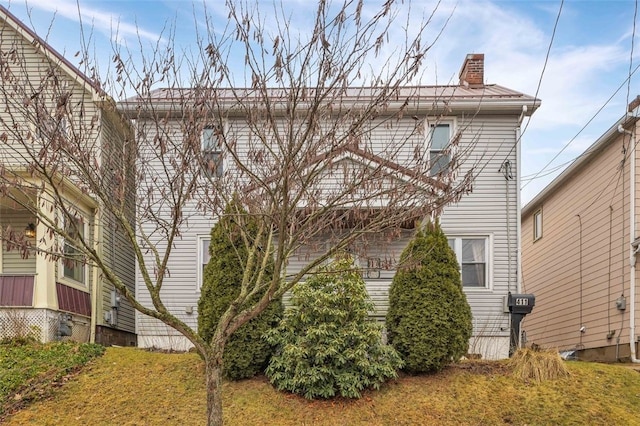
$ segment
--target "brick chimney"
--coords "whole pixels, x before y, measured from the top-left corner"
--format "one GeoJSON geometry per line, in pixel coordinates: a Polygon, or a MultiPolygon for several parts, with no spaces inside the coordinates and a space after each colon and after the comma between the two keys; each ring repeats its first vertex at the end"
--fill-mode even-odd
{"type": "Polygon", "coordinates": [[[466,57],[459,74],[460,81],[460,85],[472,87],[480,87],[484,85],[484,54],[468,54],[466,57]]]}

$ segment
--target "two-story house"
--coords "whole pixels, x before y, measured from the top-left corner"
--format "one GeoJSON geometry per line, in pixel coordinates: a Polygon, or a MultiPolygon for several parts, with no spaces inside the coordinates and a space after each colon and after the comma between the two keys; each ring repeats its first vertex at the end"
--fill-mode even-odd
{"type": "MultiPolygon", "coordinates": [[[[462,65],[459,85],[401,88],[399,98],[407,98],[408,112],[400,117],[397,112],[407,104],[390,104],[375,120],[384,120],[385,114],[397,116],[393,126],[377,125],[374,120],[366,136],[368,149],[353,148],[335,155],[336,166],[323,182],[327,185],[339,185],[348,167],[357,164],[396,170],[396,179],[416,179],[414,171],[404,166],[403,160],[419,154],[430,162],[428,175],[435,175],[449,164],[452,144],[461,162],[457,176],[474,176],[471,190],[458,201],[447,205],[441,215],[440,221],[459,260],[465,293],[472,309],[474,330],[469,350],[486,358],[505,358],[509,354],[511,318],[503,306],[506,294],[519,292],[520,199],[519,194],[520,164],[520,127],[523,117],[531,115],[540,105],[539,99],[496,85],[484,83],[484,54],[469,54],[462,65]],[[383,155],[384,147],[391,145],[396,137],[408,140],[407,150],[393,155],[383,155]]],[[[173,251],[162,286],[164,305],[190,327],[197,327],[197,310],[203,267],[208,261],[209,233],[217,218],[195,207],[184,214],[188,217],[178,239],[171,242],[173,251]]],[[[174,145],[185,135],[185,120],[180,121],[187,113],[184,100],[190,89],[159,89],[152,92],[144,102],[132,98],[121,105],[122,109],[135,117],[140,134],[150,134],[148,144],[159,143],[155,131],[162,119],[162,141],[171,140],[174,145]]],[[[375,316],[383,320],[388,304],[388,291],[400,254],[414,232],[415,223],[389,233],[372,236],[366,256],[357,258],[364,270],[368,290],[376,306],[375,316]]],[[[139,346],[185,350],[191,344],[178,333],[151,317],[138,314],[136,320],[139,346]]],[[[250,118],[246,109],[239,108],[225,115],[224,129],[214,126],[204,126],[202,133],[202,149],[216,145],[212,142],[217,131],[234,132],[234,146],[255,144],[257,138],[242,130],[250,118]]],[[[314,256],[303,248],[289,260],[287,273],[293,273],[314,256]]],[[[225,177],[229,153],[209,149],[216,165],[215,173],[225,177]]],[[[142,303],[151,306],[152,300],[139,272],[137,276],[137,295],[142,303]]],[[[233,94],[219,88],[215,101],[219,105],[233,104],[233,94]]],[[[352,92],[346,91],[342,106],[349,104],[349,92],[366,99],[367,88],[353,88],[352,92]]],[[[156,223],[149,223],[141,229],[143,235],[154,235],[156,223]]],[[[273,102],[286,95],[286,91],[272,90],[273,102]]],[[[320,237],[316,243],[324,248],[331,243],[329,237],[320,237]]],[[[146,255],[150,265],[157,254],[150,251],[146,255]]],[[[328,156],[318,152],[325,162],[328,156]]]]}
{"type": "Polygon", "coordinates": [[[597,360],[615,360],[636,358],[638,351],[636,322],[640,314],[638,302],[636,269],[638,248],[638,199],[639,195],[637,137],[640,97],[629,104],[627,113],[618,120],[566,169],[525,206],[522,212],[523,240],[522,244],[523,284],[527,291],[536,294],[536,308],[525,320],[528,342],[574,354],[582,359],[597,360]]]}
{"type": "MultiPolygon", "coordinates": [[[[135,264],[131,248],[112,215],[103,209],[102,201],[88,192],[82,182],[77,181],[72,173],[55,175],[55,152],[64,145],[58,142],[72,140],[84,144],[76,155],[92,152],[92,163],[107,186],[114,182],[116,172],[129,157],[129,146],[133,138],[132,127],[115,109],[115,104],[97,85],[6,9],[0,6],[0,169],[3,190],[0,199],[0,222],[2,237],[0,248],[0,338],[30,335],[44,341],[71,339],[109,344],[136,345],[133,308],[120,297],[95,266],[78,255],[77,247],[50,234],[45,218],[52,224],[62,224],[68,232],[85,239],[133,292],[135,264]],[[51,179],[43,179],[33,164],[51,160],[51,167],[45,166],[51,179]],[[73,213],[73,222],[61,212],[62,207],[73,213]],[[52,253],[57,244],[58,255],[52,253]]],[[[132,221],[135,214],[133,184],[125,189],[132,221]]]]}

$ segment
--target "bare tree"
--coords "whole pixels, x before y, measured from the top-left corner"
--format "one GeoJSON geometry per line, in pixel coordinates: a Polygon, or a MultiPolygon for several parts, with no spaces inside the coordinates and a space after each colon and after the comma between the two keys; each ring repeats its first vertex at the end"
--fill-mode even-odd
{"type": "MultiPolygon", "coordinates": [[[[70,257],[63,244],[72,244],[77,256],[67,260],[88,262],[113,284],[136,309],[167,324],[187,338],[206,362],[207,422],[211,425],[222,424],[221,384],[223,351],[230,335],[338,251],[355,248],[366,256],[367,241],[383,233],[390,236],[436,214],[471,188],[472,171],[460,177],[456,172],[462,152],[457,133],[438,159],[430,156],[427,138],[430,123],[437,123],[441,114],[446,114],[446,100],[431,87],[411,86],[421,75],[424,58],[430,47],[425,35],[430,16],[417,18],[389,0],[373,12],[370,4],[347,0],[339,4],[319,1],[312,28],[306,31],[297,30],[281,4],[267,20],[257,3],[227,1],[229,24],[225,29],[215,28],[207,15],[193,54],[180,54],[174,45],[172,31],[139,63],[120,45],[114,45],[114,74],[94,85],[118,98],[128,97],[118,107],[106,97],[100,105],[104,114],[123,114],[134,122],[135,138],[128,138],[110,162],[103,161],[104,140],[94,137],[102,122],[83,112],[91,100],[67,90],[54,68],[37,82],[1,85],[8,106],[0,143],[4,154],[0,176],[2,195],[29,210],[49,232],[34,246],[21,237],[3,235],[26,252],[38,251],[54,259],[70,257]],[[189,229],[190,220],[204,216],[216,218],[231,213],[239,224],[245,223],[248,215],[259,221],[257,238],[242,233],[248,253],[239,295],[224,313],[211,340],[205,341],[167,305],[162,294],[166,278],[170,275],[175,242],[189,229]],[[64,224],[76,224],[77,213],[65,189],[70,182],[114,220],[134,251],[143,285],[138,293],[148,295],[150,303],[142,303],[95,248],[94,242],[64,224]],[[268,257],[273,257],[273,279],[263,279],[268,257]],[[224,212],[233,199],[244,208],[243,212],[224,212]],[[127,195],[133,186],[138,189],[134,207],[127,195]],[[258,302],[247,307],[244,303],[257,294],[264,294],[258,302]],[[230,64],[242,57],[242,72],[230,64]],[[36,127],[24,125],[26,116],[36,127]],[[10,164],[23,164],[18,170],[10,164]]],[[[20,60],[0,62],[0,71],[19,79],[20,60]]]]}

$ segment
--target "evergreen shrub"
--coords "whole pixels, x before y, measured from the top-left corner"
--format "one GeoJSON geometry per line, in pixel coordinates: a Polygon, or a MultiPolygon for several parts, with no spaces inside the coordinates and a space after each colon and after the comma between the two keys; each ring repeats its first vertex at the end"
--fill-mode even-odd
{"type": "Polygon", "coordinates": [[[292,307],[287,310],[278,328],[267,334],[268,342],[278,346],[265,372],[276,388],[301,395],[308,399],[329,398],[338,395],[350,398],[359,398],[363,389],[377,388],[388,379],[396,377],[396,371],[402,364],[399,355],[390,346],[381,344],[381,326],[367,316],[373,309],[373,305],[369,299],[361,273],[354,267],[352,258],[344,257],[323,268],[303,282],[298,283],[292,290],[292,307]]]}
{"type": "Polygon", "coordinates": [[[402,253],[399,267],[389,291],[389,308],[386,320],[388,341],[401,355],[405,363],[405,371],[412,373],[432,372],[440,370],[449,363],[457,361],[467,353],[469,341],[472,331],[472,317],[470,308],[463,292],[458,263],[455,255],[438,223],[431,223],[418,232],[402,253]]]}
{"type": "MultiPolygon", "coordinates": [[[[222,315],[239,294],[243,275],[248,256],[248,250],[241,237],[240,230],[244,230],[250,238],[255,237],[257,230],[255,219],[233,204],[227,208],[227,212],[212,229],[209,250],[211,257],[204,270],[201,294],[198,304],[198,332],[203,339],[210,341],[222,315]],[[242,226],[237,222],[241,220],[242,226]]],[[[227,379],[237,380],[254,376],[263,371],[274,348],[262,337],[266,332],[277,325],[282,316],[283,309],[282,300],[274,300],[263,312],[236,330],[228,339],[223,356],[223,374],[227,379]]],[[[251,298],[241,305],[239,310],[245,309],[259,300],[263,293],[251,298]]],[[[273,262],[270,262],[264,274],[263,281],[267,282],[272,279],[273,262]]]]}

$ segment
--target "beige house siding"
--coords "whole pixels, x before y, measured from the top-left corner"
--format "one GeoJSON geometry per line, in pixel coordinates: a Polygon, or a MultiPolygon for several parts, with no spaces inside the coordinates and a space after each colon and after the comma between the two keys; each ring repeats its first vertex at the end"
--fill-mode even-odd
{"type": "MultiPolygon", "coordinates": [[[[118,151],[124,140],[128,124],[116,114],[105,113],[103,95],[97,92],[86,77],[17,19],[5,7],[0,6],[0,47],[3,59],[3,70],[0,94],[0,99],[6,107],[0,110],[0,133],[6,133],[8,144],[19,139],[32,137],[34,146],[38,146],[41,141],[37,125],[42,118],[53,115],[61,96],[69,96],[66,105],[65,121],[67,134],[81,135],[83,144],[93,150],[98,166],[103,170],[111,170],[112,161],[121,162],[127,159],[122,150],[118,151]],[[40,114],[36,114],[35,104],[25,105],[25,99],[41,100],[43,107],[40,114]],[[51,73],[55,73],[56,84],[52,84],[51,73]]],[[[54,322],[53,331],[57,326],[57,312],[60,308],[56,294],[56,283],[62,283],[82,292],[102,294],[110,290],[104,289],[101,274],[96,274],[96,268],[88,266],[86,270],[85,283],[71,282],[61,276],[59,261],[54,263],[42,256],[32,256],[23,260],[15,250],[2,253],[2,274],[29,272],[36,274],[34,307],[46,310],[36,314],[54,322]]],[[[113,264],[117,272],[133,291],[135,268],[132,250],[123,243],[123,237],[110,221],[103,221],[102,211],[90,196],[80,195],[82,190],[74,191],[65,191],[66,202],[80,210],[86,221],[88,236],[93,239],[94,247],[106,255],[113,264]],[[101,241],[104,232],[115,237],[101,241]]],[[[5,205],[0,212],[0,219],[3,227],[10,225],[22,232],[28,223],[36,222],[38,242],[47,230],[43,224],[27,217],[24,212],[9,209],[5,205]]],[[[23,167],[29,157],[17,143],[0,150],[0,162],[5,166],[23,167]]],[[[125,303],[120,316],[122,329],[130,333],[134,332],[134,316],[130,306],[125,303]]],[[[92,309],[100,311],[98,315],[93,311],[93,325],[100,325],[104,323],[101,309],[92,304],[92,309]]],[[[84,318],[82,340],[89,338],[89,318],[84,318]]],[[[70,172],[69,178],[77,188],[83,188],[83,182],[70,172]]],[[[55,335],[45,331],[48,327],[43,327],[43,340],[49,340],[55,335]]],[[[133,188],[129,188],[133,221],[133,188]]],[[[50,215],[58,214],[53,208],[50,215]]]]}
{"type": "MultiPolygon", "coordinates": [[[[560,349],[587,349],[629,343],[629,305],[626,312],[616,309],[615,300],[623,294],[629,302],[629,251],[630,247],[629,230],[629,158],[624,163],[624,169],[620,167],[623,157],[623,136],[616,131],[598,152],[592,153],[590,159],[541,200],[535,200],[524,209],[522,217],[522,273],[524,290],[536,295],[536,305],[532,313],[526,317],[523,326],[526,331],[528,342],[560,349]],[[542,238],[533,241],[533,214],[542,209],[542,238]]],[[[624,143],[629,144],[629,137],[625,135],[624,143]]]]}

